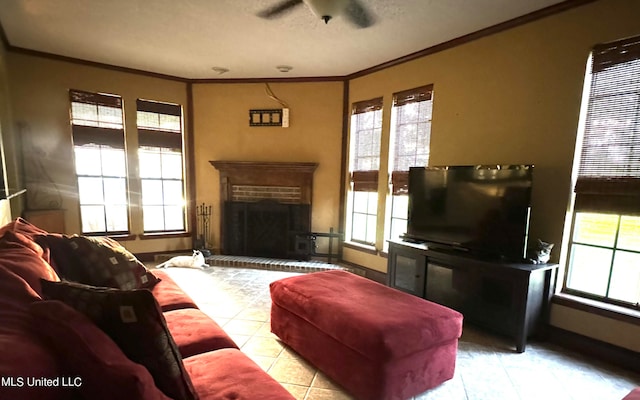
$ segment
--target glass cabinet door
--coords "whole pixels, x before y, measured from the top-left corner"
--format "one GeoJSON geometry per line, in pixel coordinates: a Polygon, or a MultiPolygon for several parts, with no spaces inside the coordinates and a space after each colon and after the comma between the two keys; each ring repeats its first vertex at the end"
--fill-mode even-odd
{"type": "Polygon", "coordinates": [[[392,286],[396,288],[421,297],[424,296],[425,278],[425,257],[420,255],[395,253],[393,256],[394,267],[392,272],[392,286]]]}

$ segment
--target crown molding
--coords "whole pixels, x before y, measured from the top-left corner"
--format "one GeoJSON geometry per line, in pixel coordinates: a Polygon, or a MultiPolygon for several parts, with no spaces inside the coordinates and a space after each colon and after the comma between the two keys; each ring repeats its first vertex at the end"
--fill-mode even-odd
{"type": "Polygon", "coordinates": [[[357,78],[395,66],[446,50],[519,26],[584,5],[594,2],[599,0],[568,0],[507,21],[451,40],[386,62],[345,76],[349,80],[357,78]]]}
{"type": "Polygon", "coordinates": [[[18,47],[8,44],[8,50],[15,53],[45,58],[57,61],[61,61],[71,63],[110,70],[140,75],[185,83],[192,81],[186,78],[143,70],[104,63],[92,61],[71,57],[50,53],[18,47]]]}
{"type": "Polygon", "coordinates": [[[449,49],[522,25],[600,0],[567,0],[562,2],[475,32],[421,50],[344,76],[296,77],[287,78],[279,77],[249,78],[214,78],[208,79],[188,78],[92,61],[29,49],[11,45],[2,24],[0,22],[0,40],[7,51],[99,68],[181,82],[183,83],[202,84],[212,83],[219,84],[266,83],[338,82],[347,81],[354,79],[449,49]]]}

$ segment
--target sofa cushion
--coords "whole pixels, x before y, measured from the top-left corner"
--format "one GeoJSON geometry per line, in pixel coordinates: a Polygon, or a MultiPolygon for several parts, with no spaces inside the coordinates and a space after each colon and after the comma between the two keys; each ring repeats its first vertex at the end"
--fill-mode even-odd
{"type": "Polygon", "coordinates": [[[224,348],[238,348],[235,343],[221,327],[201,310],[192,308],[187,308],[165,312],[164,316],[169,330],[176,343],[183,358],[189,357],[194,355],[224,348]]]}
{"type": "Polygon", "coordinates": [[[41,278],[52,281],[58,281],[59,277],[51,266],[42,258],[43,254],[42,248],[36,243],[24,235],[13,231],[6,231],[0,239],[0,265],[13,272],[22,278],[40,295],[41,293],[40,280],[41,278]]]}
{"type": "Polygon", "coordinates": [[[43,293],[47,299],[60,300],[86,315],[99,327],[112,338],[130,359],[145,366],[153,377],[157,387],[174,400],[191,399],[197,398],[190,380],[185,371],[178,348],[170,334],[161,311],[151,292],[147,290],[123,290],[93,287],[71,282],[54,282],[42,281],[43,293]]]}
{"type": "Polygon", "coordinates": [[[36,324],[28,310],[29,304],[41,300],[38,295],[25,280],[2,265],[5,260],[0,257],[0,377],[12,379],[16,386],[0,385],[0,399],[66,399],[70,395],[66,389],[58,387],[53,388],[48,387],[27,386],[26,377],[39,377],[54,378],[61,375],[61,370],[55,355],[36,333],[36,324]]]}
{"type": "Polygon", "coordinates": [[[31,302],[40,300],[41,296],[30,286],[26,280],[5,265],[6,258],[0,258],[0,301],[7,301],[20,304],[30,304],[31,302]]]}
{"type": "Polygon", "coordinates": [[[293,400],[294,398],[287,390],[265,372],[241,351],[236,349],[221,349],[216,351],[195,355],[184,360],[185,366],[190,375],[201,400],[216,400],[223,399],[246,400],[293,400]]]}
{"type": "Polygon", "coordinates": [[[56,234],[50,234],[36,237],[37,242],[50,249],[52,259],[60,275],[65,279],[95,286],[110,287],[120,289],[130,289],[151,288],[159,281],[136,257],[116,241],[107,237],[89,237],[76,235],[68,236],[56,234]]]}
{"type": "Polygon", "coordinates": [[[84,315],[62,302],[54,300],[33,302],[30,307],[30,312],[38,321],[40,335],[46,338],[64,361],[66,374],[71,378],[80,378],[80,385],[78,389],[84,398],[100,400],[125,399],[158,400],[169,400],[155,385],[153,379],[146,368],[130,360],[110,337],[84,315]]]}
{"type": "MultiPolygon", "coordinates": [[[[11,380],[13,384],[5,385],[0,385],[0,399],[23,400],[59,400],[70,399],[72,394],[69,388],[36,386],[30,385],[27,379],[37,377],[41,378],[54,379],[62,375],[62,370],[56,356],[43,341],[32,332],[21,332],[7,333],[5,329],[0,329],[0,377],[11,380]]],[[[25,315],[29,313],[25,310],[25,315]]]]}
{"type": "Polygon", "coordinates": [[[154,273],[160,280],[151,290],[158,303],[164,312],[177,309],[192,308],[198,308],[194,301],[189,297],[165,271],[159,270],[155,270],[154,273]]]}

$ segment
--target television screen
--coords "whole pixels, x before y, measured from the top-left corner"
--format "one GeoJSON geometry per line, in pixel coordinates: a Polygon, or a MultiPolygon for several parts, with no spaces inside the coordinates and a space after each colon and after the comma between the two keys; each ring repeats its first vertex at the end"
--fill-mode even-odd
{"type": "Polygon", "coordinates": [[[409,174],[409,205],[407,238],[467,251],[476,255],[518,261],[525,257],[528,235],[533,165],[494,165],[492,166],[470,166],[420,167],[411,168],[409,174]]]}

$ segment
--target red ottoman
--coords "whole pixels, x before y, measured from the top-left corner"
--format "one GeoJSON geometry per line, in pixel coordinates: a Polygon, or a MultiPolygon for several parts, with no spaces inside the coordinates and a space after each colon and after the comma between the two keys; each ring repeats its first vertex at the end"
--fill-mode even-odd
{"type": "Polygon", "coordinates": [[[271,315],[271,329],[281,340],[360,400],[374,400],[406,399],[430,389],[452,378],[454,373],[458,339],[462,332],[462,315],[451,309],[399,291],[345,271],[326,271],[286,278],[270,284],[272,302],[271,315]]]}
{"type": "Polygon", "coordinates": [[[633,390],[622,399],[623,400],[640,400],[640,387],[638,387],[633,390]]]}

